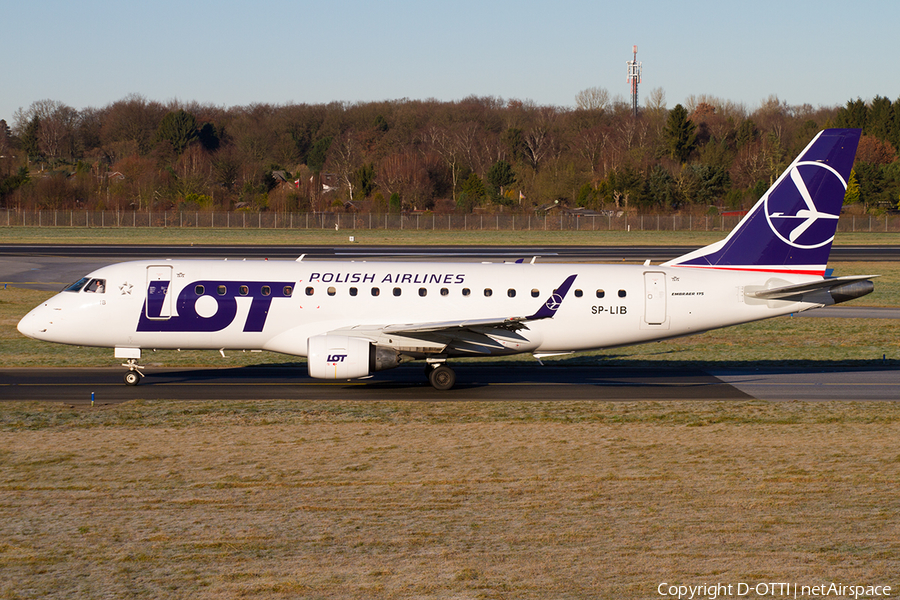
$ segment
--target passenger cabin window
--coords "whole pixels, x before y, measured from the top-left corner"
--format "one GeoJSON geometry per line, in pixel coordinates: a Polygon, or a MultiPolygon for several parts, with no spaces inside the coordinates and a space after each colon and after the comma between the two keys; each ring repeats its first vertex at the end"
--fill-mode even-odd
{"type": "Polygon", "coordinates": [[[335,296],[336,292],[336,288],[334,287],[329,287],[327,290],[327,294],[330,296],[335,296]]]}
{"type": "Polygon", "coordinates": [[[271,294],[271,290],[270,286],[262,286],[261,291],[263,296],[268,296],[271,294]]]}
{"type": "Polygon", "coordinates": [[[314,288],[312,287],[307,287],[305,291],[307,296],[312,296],[314,293],[314,288]]]}
{"type": "Polygon", "coordinates": [[[69,285],[62,291],[73,292],[77,292],[81,291],[90,280],[90,277],[83,277],[76,282],[69,285]]]}
{"type": "Polygon", "coordinates": [[[513,298],[516,296],[516,290],[514,289],[508,289],[508,297],[513,298]]]}
{"type": "Polygon", "coordinates": [[[239,289],[239,292],[241,296],[245,296],[249,294],[249,287],[246,285],[241,285],[239,289]]]}
{"type": "Polygon", "coordinates": [[[605,291],[601,289],[598,289],[596,292],[596,297],[599,298],[604,298],[605,296],[605,291]]]}
{"type": "Polygon", "coordinates": [[[441,288],[440,292],[441,296],[448,296],[449,294],[449,289],[447,288],[441,288]]]}
{"type": "Polygon", "coordinates": [[[205,287],[202,285],[199,285],[195,286],[195,292],[197,296],[203,295],[205,291],[205,287]]]}
{"type": "Polygon", "coordinates": [[[395,297],[399,297],[400,296],[402,292],[401,288],[397,287],[396,287],[394,288],[393,289],[393,294],[395,297]]]}
{"type": "Polygon", "coordinates": [[[484,295],[485,297],[489,297],[492,296],[492,290],[489,288],[485,288],[484,291],[484,295]]]}
{"type": "Polygon", "coordinates": [[[420,297],[425,297],[427,294],[427,289],[425,288],[419,288],[418,293],[420,297]]]}
{"type": "Polygon", "coordinates": [[[85,289],[86,292],[97,293],[105,293],[105,280],[101,279],[92,279],[85,289]]]}
{"type": "Polygon", "coordinates": [[[627,293],[625,290],[621,289],[618,291],[618,295],[621,299],[622,298],[626,297],[627,293]]]}
{"type": "Polygon", "coordinates": [[[379,296],[380,292],[380,290],[378,287],[375,287],[371,288],[371,295],[374,296],[379,296]]]}
{"type": "Polygon", "coordinates": [[[576,289],[574,292],[575,297],[579,297],[579,298],[583,296],[583,291],[580,289],[576,289]]]}
{"type": "MultiPolygon", "coordinates": [[[[292,296],[293,289],[292,286],[285,286],[283,290],[283,294],[286,298],[292,296]]],[[[221,287],[219,288],[223,287],[225,286],[219,286],[221,287]]]]}
{"type": "Polygon", "coordinates": [[[462,291],[462,295],[464,296],[468,296],[471,294],[471,290],[468,288],[463,288],[462,291]]]}
{"type": "Polygon", "coordinates": [[[227,289],[225,285],[219,285],[217,288],[217,294],[221,296],[225,295],[227,291],[227,289]]]}
{"type": "Polygon", "coordinates": [[[531,296],[535,298],[539,297],[540,293],[538,289],[532,289],[531,292],[531,296]]]}
{"type": "Polygon", "coordinates": [[[358,290],[356,287],[352,287],[350,288],[349,289],[349,295],[353,297],[357,296],[358,290]]]}

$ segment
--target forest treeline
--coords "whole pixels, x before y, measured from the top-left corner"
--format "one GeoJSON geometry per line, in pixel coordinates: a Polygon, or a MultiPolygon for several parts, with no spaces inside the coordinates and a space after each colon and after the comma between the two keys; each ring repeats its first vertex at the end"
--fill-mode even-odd
{"type": "Polygon", "coordinates": [[[667,110],[663,90],[653,90],[637,117],[623,100],[611,101],[603,88],[591,88],[578,94],[576,109],[489,97],[471,97],[452,102],[407,99],[381,102],[277,105],[257,104],[227,108],[195,103],[160,103],[135,94],[100,108],[75,109],[57,100],[43,100],[16,111],[11,123],[0,119],[0,208],[27,209],[153,210],[338,211],[530,212],[549,205],[597,210],[709,213],[750,207],[819,130],[828,127],[859,127],[863,135],[845,201],[861,213],[894,210],[900,199],[900,99],[851,100],[841,107],[791,106],[772,96],[754,110],[717,98],[698,96],[667,110]]]}

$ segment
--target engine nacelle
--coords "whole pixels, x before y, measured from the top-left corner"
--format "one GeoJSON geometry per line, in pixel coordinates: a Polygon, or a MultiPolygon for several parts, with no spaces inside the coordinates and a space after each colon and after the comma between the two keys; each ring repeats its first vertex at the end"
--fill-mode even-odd
{"type": "Polygon", "coordinates": [[[314,378],[327,379],[351,379],[364,377],[373,372],[396,367],[400,364],[399,353],[389,348],[379,347],[364,339],[355,337],[338,335],[320,335],[309,338],[307,358],[309,375],[314,378]]]}
{"type": "Polygon", "coordinates": [[[841,284],[829,289],[830,294],[833,299],[835,304],[845,302],[868,294],[874,291],[874,285],[872,281],[866,280],[841,284]]]}

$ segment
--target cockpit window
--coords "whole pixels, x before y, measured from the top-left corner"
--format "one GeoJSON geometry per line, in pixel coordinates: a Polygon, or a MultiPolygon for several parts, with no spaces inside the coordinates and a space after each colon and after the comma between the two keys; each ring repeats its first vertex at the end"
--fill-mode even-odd
{"type": "Polygon", "coordinates": [[[106,283],[104,279],[92,279],[85,288],[85,292],[98,293],[105,293],[106,283]]]}
{"type": "Polygon", "coordinates": [[[76,282],[71,284],[62,290],[68,292],[78,292],[90,281],[90,277],[84,277],[76,282]]]}

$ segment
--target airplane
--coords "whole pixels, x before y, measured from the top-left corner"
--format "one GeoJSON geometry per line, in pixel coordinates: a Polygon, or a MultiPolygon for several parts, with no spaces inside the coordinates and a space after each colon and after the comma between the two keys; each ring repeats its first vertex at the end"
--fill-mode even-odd
{"type": "Polygon", "coordinates": [[[855,299],[874,291],[873,276],[832,277],[825,269],[860,135],[857,129],[821,130],[725,239],[661,264],[542,264],[535,259],[495,263],[324,261],[257,261],[165,259],[124,262],[97,269],[23,316],[17,330],[31,338],[67,344],[113,348],[115,358],[125,360],[125,384],[136,385],[143,379],[142,351],[152,349],[264,350],[306,358],[310,377],[328,380],[362,379],[410,360],[424,360],[428,382],[439,391],[453,388],[457,377],[447,361],[459,357],[484,357],[530,353],[536,358],[661,340],[789,314],[855,299]]]}

